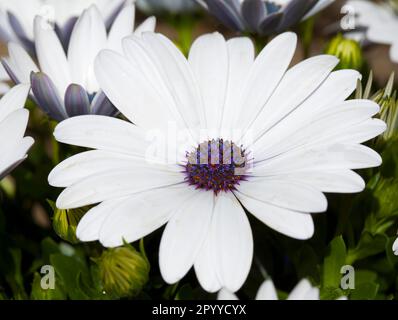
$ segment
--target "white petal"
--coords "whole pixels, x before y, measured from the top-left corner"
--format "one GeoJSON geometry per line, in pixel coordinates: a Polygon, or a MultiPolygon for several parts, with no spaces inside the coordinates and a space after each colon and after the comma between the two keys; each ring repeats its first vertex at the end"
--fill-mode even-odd
{"type": "Polygon", "coordinates": [[[212,237],[211,231],[207,237],[195,260],[194,267],[197,278],[202,288],[208,292],[214,293],[221,289],[221,284],[219,279],[218,279],[215,260],[216,258],[216,249],[212,242],[212,237]]]}
{"type": "Polygon", "coordinates": [[[327,210],[327,200],[323,193],[314,188],[308,183],[302,182],[298,183],[292,180],[275,177],[269,177],[265,178],[250,178],[250,180],[242,182],[237,188],[241,193],[247,196],[269,204],[292,210],[304,212],[323,212],[327,210]]]}
{"type": "Polygon", "coordinates": [[[175,121],[167,108],[165,108],[161,98],[153,88],[145,76],[137,67],[132,64],[124,57],[112,51],[104,50],[98,56],[95,63],[96,76],[103,90],[107,96],[118,109],[132,122],[141,127],[149,129],[164,129],[169,122],[175,121]]]}
{"type": "Polygon", "coordinates": [[[328,141],[333,141],[337,143],[362,143],[370,140],[376,137],[384,132],[388,128],[385,122],[379,119],[368,119],[368,120],[341,131],[341,132],[337,133],[332,137],[330,137],[328,141]]]}
{"type": "MultiPolygon", "coordinates": [[[[7,169],[15,163],[20,161],[26,158],[27,157],[26,155],[29,149],[30,149],[34,142],[33,138],[29,137],[25,137],[20,140],[14,142],[12,148],[7,151],[4,156],[0,158],[0,173],[7,169]]],[[[4,148],[3,151],[5,151],[4,148]]]]}
{"type": "Polygon", "coordinates": [[[396,40],[394,32],[396,29],[398,25],[397,21],[393,21],[391,24],[387,22],[384,25],[382,21],[380,21],[376,24],[374,24],[369,27],[366,34],[367,38],[371,41],[375,43],[386,44],[390,44],[396,41],[396,40]]]}
{"type": "Polygon", "coordinates": [[[394,243],[393,246],[392,250],[393,250],[395,255],[398,255],[398,238],[397,238],[394,243]]]}
{"type": "Polygon", "coordinates": [[[104,201],[88,211],[82,218],[79,223],[76,230],[76,235],[79,240],[84,242],[93,241],[99,240],[101,228],[105,220],[112,212],[112,210],[128,198],[116,198],[110,200],[104,201]]]}
{"type": "Polygon", "coordinates": [[[143,22],[135,29],[134,34],[139,36],[143,34],[141,33],[148,32],[154,32],[156,27],[156,18],[153,16],[152,16],[148,18],[143,22]]]}
{"type": "Polygon", "coordinates": [[[185,206],[178,209],[166,226],[161,241],[159,252],[159,265],[162,276],[167,283],[172,284],[180,280],[189,270],[193,265],[196,257],[205,239],[209,229],[214,207],[214,196],[212,192],[201,191],[183,205],[185,206]]]}
{"type": "Polygon", "coordinates": [[[314,226],[312,218],[310,214],[285,209],[262,202],[246,196],[239,192],[236,192],[236,195],[244,207],[258,219],[271,228],[283,234],[296,239],[305,240],[311,238],[314,232],[314,226]]]}
{"type": "Polygon", "coordinates": [[[293,57],[297,41],[297,37],[294,33],[286,32],[274,38],[260,53],[251,67],[249,75],[243,89],[239,103],[242,109],[240,113],[235,116],[235,123],[234,127],[245,129],[249,126],[263,108],[280,81],[287,69],[293,57]]]}
{"type": "MultiPolygon", "coordinates": [[[[362,26],[375,28],[379,28],[383,26],[389,26],[393,23],[395,19],[395,15],[393,11],[389,6],[385,6],[376,4],[369,1],[355,0],[353,1],[348,1],[348,5],[352,7],[355,10],[357,23],[362,26]]],[[[382,37],[388,36],[393,38],[393,34],[389,33],[386,35],[379,35],[382,37]]]]}
{"type": "Polygon", "coordinates": [[[216,248],[216,253],[215,257],[216,261],[217,274],[222,286],[232,292],[238,291],[245,282],[250,270],[253,256],[253,242],[251,228],[247,217],[242,207],[237,200],[232,194],[219,194],[216,199],[212,224],[212,237],[213,244],[216,248]]]}
{"type": "Polygon", "coordinates": [[[278,300],[277,292],[275,288],[274,284],[272,280],[267,280],[263,282],[258,291],[256,296],[256,300],[278,300]]]}
{"type": "Polygon", "coordinates": [[[5,94],[6,93],[10,90],[10,87],[8,83],[0,82],[0,96],[5,94]]]}
{"type": "Polygon", "coordinates": [[[132,169],[125,169],[109,171],[89,177],[74,184],[63,191],[57,199],[57,207],[61,209],[71,209],[97,203],[117,197],[122,197],[152,189],[176,184],[183,181],[184,176],[179,173],[171,173],[149,168],[144,169],[139,167],[132,169]]]}
{"type": "Polygon", "coordinates": [[[0,65],[0,81],[8,81],[10,80],[9,76],[6,71],[3,65],[1,63],[0,65]]]}
{"type": "Polygon", "coordinates": [[[300,107],[300,113],[305,109],[307,113],[306,114],[321,112],[328,107],[332,105],[336,105],[346,100],[354,91],[357,85],[357,81],[361,79],[361,75],[358,71],[346,69],[348,70],[340,70],[332,72],[314,93],[306,100],[303,103],[300,107]]]}
{"type": "Polygon", "coordinates": [[[256,163],[251,174],[255,176],[265,176],[282,174],[299,171],[310,171],[342,169],[359,169],[379,166],[382,162],[381,157],[373,150],[365,146],[358,144],[335,144],[328,146],[318,145],[298,148],[290,152],[285,153],[268,160],[256,163]]]}
{"type": "MultiPolygon", "coordinates": [[[[102,15],[105,19],[111,18],[113,14],[114,16],[115,11],[124,6],[126,1],[124,0],[95,0],[96,4],[100,11],[102,15]]],[[[130,2],[132,1],[127,1],[130,2]]]]}
{"type": "Polygon", "coordinates": [[[144,156],[148,143],[145,142],[145,133],[139,128],[126,121],[104,116],[89,115],[74,117],[66,120],[57,125],[54,132],[55,138],[60,142],[83,147],[92,148],[108,151],[139,156],[144,156]]]}
{"type": "Polygon", "coordinates": [[[183,128],[188,125],[184,122],[184,114],[188,108],[179,108],[179,102],[171,89],[169,84],[170,82],[167,77],[157,63],[156,59],[151,52],[151,49],[148,45],[142,38],[135,36],[131,36],[123,40],[123,47],[124,53],[131,63],[140,70],[150,84],[153,95],[159,95],[165,109],[166,107],[177,122],[178,127],[183,128]]]}
{"type": "Polygon", "coordinates": [[[135,14],[135,8],[133,5],[129,5],[124,7],[117,17],[110,30],[108,38],[108,43],[107,47],[120,53],[124,52],[123,51],[122,46],[122,39],[126,37],[132,33],[134,28],[135,14]]]}
{"type": "Polygon", "coordinates": [[[313,93],[328,76],[339,61],[336,57],[327,55],[320,55],[303,61],[292,68],[286,73],[269,100],[264,107],[250,128],[251,133],[256,140],[259,137],[271,127],[280,121],[301,104],[313,93]]]}
{"type": "Polygon", "coordinates": [[[0,144],[2,153],[7,154],[11,148],[15,146],[16,143],[22,139],[25,133],[28,121],[29,115],[29,111],[26,109],[20,109],[13,112],[0,122],[0,144]]]}
{"type": "Polygon", "coordinates": [[[320,113],[322,113],[326,110],[333,110],[333,107],[341,104],[348,98],[355,89],[360,75],[357,71],[351,70],[340,70],[331,73],[318,89],[295,110],[274,126],[256,142],[256,155],[258,156],[261,150],[269,148],[275,144],[275,140],[279,141],[286,137],[290,138],[298,128],[307,127],[314,119],[318,118],[320,113]]]}
{"type": "Polygon", "coordinates": [[[393,62],[398,63],[398,43],[393,43],[390,49],[390,57],[393,62]]]}
{"type": "Polygon", "coordinates": [[[191,48],[189,54],[189,63],[198,82],[200,89],[204,105],[207,128],[218,135],[218,131],[220,128],[224,105],[225,105],[226,93],[228,82],[229,57],[226,42],[223,36],[217,33],[203,35],[196,39],[191,48]]]}
{"type": "Polygon", "coordinates": [[[236,115],[240,113],[245,106],[240,104],[239,103],[239,99],[242,92],[242,84],[246,83],[250,70],[254,62],[255,55],[255,51],[253,43],[249,38],[243,37],[238,37],[227,41],[227,45],[229,58],[228,84],[227,93],[223,115],[222,128],[222,135],[225,131],[229,131],[235,127],[233,122],[236,115]]]}
{"type": "Polygon", "coordinates": [[[198,192],[193,188],[185,184],[163,188],[133,195],[112,209],[110,213],[104,221],[100,230],[100,235],[99,239],[105,247],[113,247],[123,245],[123,239],[128,242],[133,242],[146,236],[162,226],[171,218],[178,208],[185,207],[186,201],[190,201],[198,192]]]}
{"type": "Polygon", "coordinates": [[[106,29],[101,14],[95,5],[93,5],[82,14],[74,27],[69,45],[68,53],[68,57],[72,78],[72,82],[81,85],[91,93],[98,91],[99,87],[95,77],[93,68],[95,59],[101,49],[105,48],[107,39],[106,29]]]}
{"type": "Polygon", "coordinates": [[[218,292],[217,299],[217,300],[226,301],[234,300],[238,300],[238,298],[235,294],[224,288],[223,288],[218,292]]]}
{"type": "Polygon", "coordinates": [[[2,97],[0,101],[0,122],[2,121],[9,115],[13,112],[24,107],[26,102],[27,97],[30,90],[30,85],[21,85],[13,86],[13,88],[7,92],[7,94],[2,97]]]}
{"type": "Polygon", "coordinates": [[[54,83],[59,92],[58,92],[62,98],[71,80],[69,67],[64,50],[53,28],[41,17],[37,16],[35,19],[35,40],[37,56],[40,64],[41,70],[49,76],[54,83]]]}
{"type": "MultiPolygon", "coordinates": [[[[307,294],[305,297],[305,300],[320,300],[320,292],[319,288],[317,288],[313,287],[307,294]]],[[[335,300],[339,300],[341,299],[337,299],[335,300]]]]}
{"type": "Polygon", "coordinates": [[[334,193],[355,193],[363,191],[365,188],[365,183],[361,176],[354,172],[350,170],[346,169],[339,169],[335,170],[324,170],[310,171],[312,170],[304,171],[300,171],[284,175],[279,178],[285,178],[289,180],[293,180],[310,185],[318,190],[323,192],[334,193]]]}
{"type": "Polygon", "coordinates": [[[280,130],[275,130],[264,135],[259,143],[265,149],[256,151],[256,158],[261,160],[274,157],[275,156],[294,149],[297,147],[308,146],[314,144],[318,144],[322,146],[345,142],[350,143],[361,143],[363,139],[372,138],[379,133],[385,131],[385,126],[379,129],[379,125],[376,129],[367,125],[363,128],[362,123],[366,121],[379,112],[379,106],[375,103],[369,100],[349,100],[327,109],[315,116],[303,121],[294,123],[288,121],[280,127],[286,128],[285,133],[280,130]]]}
{"type": "Polygon", "coordinates": [[[167,84],[175,99],[178,108],[189,128],[199,128],[197,127],[205,128],[204,123],[204,115],[202,102],[198,85],[188,62],[180,50],[168,39],[162,35],[151,33],[144,33],[143,38],[152,54],[152,58],[161,72],[163,77],[167,80],[167,84]]]}
{"type": "Polygon", "coordinates": [[[31,72],[39,72],[38,68],[33,60],[21,45],[16,43],[10,42],[8,45],[9,59],[7,60],[12,71],[20,82],[26,84],[30,84],[30,76],[31,72]]]}
{"type": "Polygon", "coordinates": [[[156,166],[157,169],[172,172],[180,172],[181,168],[177,166],[169,166],[150,164],[145,158],[126,155],[107,151],[97,150],[93,150],[77,154],[65,160],[56,166],[50,173],[48,178],[50,185],[57,187],[67,187],[83,179],[96,174],[103,173],[117,169],[130,169],[141,168],[145,169],[149,167],[156,166]]]}
{"type": "Polygon", "coordinates": [[[19,142],[16,148],[13,150],[12,155],[15,158],[19,160],[25,158],[25,156],[34,143],[34,139],[31,137],[23,137],[19,142]]]}
{"type": "Polygon", "coordinates": [[[306,279],[302,279],[291,292],[288,297],[287,300],[320,300],[319,293],[319,289],[312,286],[310,282],[306,279]]]}

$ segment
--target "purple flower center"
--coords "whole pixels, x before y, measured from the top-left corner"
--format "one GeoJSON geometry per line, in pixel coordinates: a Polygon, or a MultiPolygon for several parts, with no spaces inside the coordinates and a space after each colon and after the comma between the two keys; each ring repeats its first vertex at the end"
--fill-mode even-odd
{"type": "Polygon", "coordinates": [[[247,156],[242,148],[237,146],[232,142],[221,139],[206,141],[202,143],[193,151],[187,154],[187,164],[185,165],[186,181],[191,185],[196,186],[197,189],[204,189],[208,191],[212,190],[216,195],[221,191],[229,191],[234,190],[241,180],[245,180],[245,175],[248,163],[247,156]]]}

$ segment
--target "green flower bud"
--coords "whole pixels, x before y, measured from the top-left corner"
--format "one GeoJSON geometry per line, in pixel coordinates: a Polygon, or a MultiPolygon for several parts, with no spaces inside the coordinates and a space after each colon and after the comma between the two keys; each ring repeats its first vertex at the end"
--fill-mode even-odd
{"type": "Polygon", "coordinates": [[[105,292],[113,296],[121,297],[134,296],[138,295],[148,280],[150,267],[146,258],[132,246],[126,244],[125,246],[116,248],[108,249],[102,253],[101,257],[94,260],[98,265],[99,269],[99,275],[105,292]]]}
{"type": "Polygon", "coordinates": [[[396,93],[395,91],[392,96],[383,97],[377,102],[380,106],[380,117],[387,125],[387,130],[383,133],[382,138],[386,141],[396,136],[398,124],[397,122],[398,118],[398,103],[396,93]]]}
{"type": "Polygon", "coordinates": [[[354,40],[345,38],[341,34],[337,34],[329,43],[325,51],[326,55],[327,54],[333,55],[340,59],[340,63],[338,64],[337,69],[352,69],[361,70],[364,62],[362,54],[362,51],[358,42],[354,40]]]}
{"type": "Polygon", "coordinates": [[[383,143],[390,139],[397,138],[398,126],[398,105],[397,92],[393,89],[395,76],[394,72],[392,72],[387,83],[385,87],[376,92],[377,93],[372,94],[373,78],[373,73],[371,71],[365,87],[364,89],[360,80],[358,80],[357,89],[355,95],[355,99],[369,99],[377,103],[380,107],[379,118],[385,122],[387,126],[386,130],[383,134],[376,138],[376,143],[383,143]]]}
{"type": "Polygon", "coordinates": [[[68,242],[74,244],[78,243],[79,241],[76,236],[76,229],[78,224],[80,220],[87,211],[85,208],[81,208],[68,210],[63,210],[56,208],[54,204],[49,202],[50,206],[54,209],[53,222],[53,228],[59,237],[68,242]]]}
{"type": "Polygon", "coordinates": [[[393,88],[395,75],[396,74],[392,73],[387,84],[385,88],[380,90],[373,95],[372,100],[379,104],[380,108],[380,112],[379,117],[387,124],[387,128],[381,137],[385,141],[390,139],[396,137],[398,126],[398,107],[397,92],[393,88]]]}

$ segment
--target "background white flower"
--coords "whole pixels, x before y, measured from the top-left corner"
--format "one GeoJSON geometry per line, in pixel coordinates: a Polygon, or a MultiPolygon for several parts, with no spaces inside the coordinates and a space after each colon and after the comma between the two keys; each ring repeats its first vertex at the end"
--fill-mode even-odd
{"type": "Polygon", "coordinates": [[[76,155],[59,164],[49,175],[50,185],[66,188],[57,199],[57,207],[67,209],[101,203],[85,214],[78,227],[76,236],[83,241],[99,240],[107,248],[138,240],[167,223],[160,245],[159,258],[161,274],[168,283],[176,283],[194,266],[199,281],[205,290],[215,292],[224,287],[233,293],[242,286],[250,270],[253,252],[252,232],[245,209],[274,230],[297,239],[308,239],[313,235],[314,227],[311,213],[327,211],[327,200],[323,192],[346,193],[363,191],[365,184],[361,177],[351,170],[381,165],[381,156],[361,143],[376,136],[386,129],[383,121],[371,118],[379,112],[379,105],[369,100],[345,100],[352,94],[360,74],[352,70],[332,71],[339,61],[333,56],[323,55],[310,58],[287,70],[295,51],[297,38],[294,33],[285,33],[272,40],[255,59],[253,43],[247,38],[235,38],[227,41],[218,33],[203,35],[194,42],[187,60],[174,44],[162,35],[148,32],[139,37],[133,36],[123,39],[124,56],[109,50],[100,53],[95,64],[96,75],[101,87],[112,102],[130,122],[102,116],[82,116],[69,119],[57,125],[54,135],[59,142],[95,149],[76,155]],[[181,143],[181,153],[175,152],[177,162],[168,162],[161,148],[151,152],[152,145],[147,136],[156,130],[163,139],[171,122],[176,126],[176,132],[184,131],[191,138],[181,143]],[[240,156],[241,162],[216,161],[232,155],[240,156]],[[205,138],[198,136],[201,128],[208,134],[205,138]],[[234,131],[242,134],[234,137],[234,131]]]}
{"type": "MultiPolygon", "coordinates": [[[[398,16],[391,6],[386,3],[377,3],[377,4],[367,0],[353,0],[346,3],[353,8],[355,13],[356,18],[355,22],[356,24],[356,28],[365,28],[363,35],[368,40],[375,43],[391,45],[390,54],[391,61],[398,63],[398,40],[397,36],[398,28],[398,16]]],[[[354,32],[352,36],[357,40],[361,37],[362,32],[354,32]]],[[[351,33],[346,33],[349,38],[351,33]]]]}
{"type": "Polygon", "coordinates": [[[195,0],[227,27],[233,30],[243,32],[250,32],[262,35],[267,35],[284,31],[304,20],[314,15],[325,8],[335,0],[195,0]]]}
{"type": "Polygon", "coordinates": [[[398,255],[398,238],[397,238],[393,245],[392,251],[393,250],[395,255],[398,255]]]}
{"type": "MultiPolygon", "coordinates": [[[[310,282],[306,279],[302,279],[296,286],[288,296],[287,300],[320,300],[319,292],[318,288],[312,286],[310,282]]],[[[258,291],[255,300],[278,300],[277,292],[272,280],[267,280],[263,282],[258,291]]],[[[218,294],[218,300],[238,300],[237,296],[231,292],[223,288],[218,294]]]]}
{"type": "MultiPolygon", "coordinates": [[[[295,287],[288,296],[286,300],[320,300],[319,288],[312,286],[310,282],[306,279],[302,279],[295,287]]],[[[278,300],[277,290],[274,285],[272,280],[267,280],[263,282],[258,291],[255,300],[278,300]]],[[[238,300],[238,297],[233,293],[225,289],[221,289],[218,294],[218,300],[238,300]]],[[[336,300],[346,300],[347,298],[343,296],[336,300]]]]}
{"type": "Polygon", "coordinates": [[[67,48],[71,32],[76,21],[83,11],[93,4],[96,4],[105,20],[107,27],[111,25],[115,17],[126,2],[125,0],[0,0],[0,40],[6,43],[10,41],[18,42],[23,45],[30,53],[34,54],[34,18],[38,15],[55,27],[55,29],[64,47],[67,48]]]}
{"type": "MultiPolygon", "coordinates": [[[[94,73],[94,59],[100,51],[107,48],[122,52],[121,40],[126,36],[130,35],[134,32],[135,6],[131,4],[122,9],[107,34],[105,23],[97,7],[93,5],[84,11],[74,27],[66,55],[60,41],[55,32],[42,17],[35,17],[35,43],[40,69],[29,55],[18,43],[9,42],[9,57],[3,62],[12,79],[17,83],[32,83],[32,91],[38,105],[55,120],[62,120],[69,117],[84,114],[97,114],[113,116],[117,111],[101,91],[94,73]]],[[[156,21],[154,17],[150,17],[135,29],[135,34],[140,34],[144,31],[154,31],[156,21]]]]}
{"type": "Polygon", "coordinates": [[[193,11],[198,9],[198,6],[195,0],[137,0],[136,4],[139,9],[145,12],[150,13],[156,13],[166,12],[175,14],[178,13],[183,13],[193,11]]]}
{"type": "Polygon", "coordinates": [[[24,137],[29,117],[29,111],[24,108],[30,87],[27,85],[19,85],[14,87],[5,95],[0,99],[0,147],[1,151],[0,158],[0,180],[8,174],[27,157],[27,152],[35,141],[30,137],[24,137]]]}

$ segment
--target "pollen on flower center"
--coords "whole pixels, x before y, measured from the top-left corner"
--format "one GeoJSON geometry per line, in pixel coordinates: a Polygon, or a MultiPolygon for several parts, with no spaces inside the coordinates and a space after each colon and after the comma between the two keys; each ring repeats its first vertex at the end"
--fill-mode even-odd
{"type": "Polygon", "coordinates": [[[216,195],[221,191],[227,191],[234,190],[236,185],[242,180],[245,180],[245,175],[248,163],[247,156],[242,148],[229,141],[225,141],[222,139],[212,140],[201,143],[194,151],[187,153],[187,164],[185,165],[186,181],[191,185],[195,186],[199,189],[212,190],[216,195]]]}

